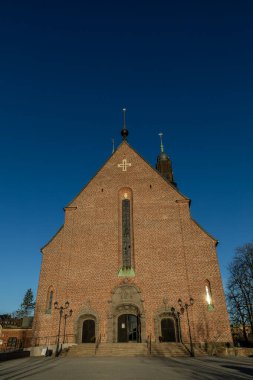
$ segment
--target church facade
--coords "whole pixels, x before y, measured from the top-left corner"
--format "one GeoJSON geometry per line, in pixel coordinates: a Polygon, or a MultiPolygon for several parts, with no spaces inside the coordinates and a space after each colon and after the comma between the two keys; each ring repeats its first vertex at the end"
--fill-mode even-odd
{"type": "Polygon", "coordinates": [[[179,342],[208,345],[213,343],[224,344],[232,341],[228,317],[216,251],[217,241],[200,227],[190,216],[190,200],[179,192],[173,177],[171,162],[161,145],[161,151],[157,159],[156,169],[150,166],[127,142],[127,131],[125,127],[122,132],[123,140],[118,148],[93,178],[65,208],[65,221],[62,227],[42,249],[43,255],[33,328],[33,345],[39,347],[51,345],[58,343],[73,344],[103,342],[144,342],[148,340],[155,342],[179,342]],[[65,309],[59,310],[62,305],[65,309]]]}

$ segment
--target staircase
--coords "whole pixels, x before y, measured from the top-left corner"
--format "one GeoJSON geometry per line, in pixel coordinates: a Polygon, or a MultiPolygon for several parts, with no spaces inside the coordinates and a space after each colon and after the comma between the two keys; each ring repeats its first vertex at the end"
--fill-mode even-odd
{"type": "MultiPolygon", "coordinates": [[[[103,357],[125,357],[146,356],[150,356],[148,352],[147,345],[146,343],[100,343],[98,348],[95,353],[95,343],[89,344],[81,344],[70,347],[68,351],[64,356],[71,357],[90,357],[94,356],[103,357]]],[[[185,348],[183,344],[179,343],[152,343],[151,348],[151,357],[162,357],[166,358],[171,357],[190,357],[189,351],[185,348]]],[[[207,356],[207,353],[199,348],[194,348],[195,356],[207,356]]]]}
{"type": "MultiPolygon", "coordinates": [[[[152,343],[151,350],[151,355],[153,356],[166,357],[189,357],[190,355],[190,346],[189,346],[187,351],[187,348],[181,343],[175,343],[169,342],[171,343],[152,343]]],[[[195,345],[194,349],[194,353],[196,357],[199,357],[208,356],[208,353],[201,348],[195,345]]]]}
{"type": "Polygon", "coordinates": [[[101,343],[99,346],[96,356],[112,356],[110,357],[125,356],[129,357],[132,356],[147,356],[147,344],[145,343],[101,343]]]}
{"type": "Polygon", "coordinates": [[[95,344],[81,344],[74,346],[70,347],[67,354],[68,357],[80,357],[95,356],[105,357],[140,356],[147,356],[147,347],[146,343],[100,343],[100,344],[95,354],[95,344]]]}
{"type": "Polygon", "coordinates": [[[66,355],[68,357],[80,357],[95,356],[95,344],[93,343],[89,343],[85,344],[82,344],[71,346],[68,351],[66,355]]]}
{"type": "Polygon", "coordinates": [[[185,347],[180,343],[152,343],[151,348],[151,356],[166,357],[189,357],[189,353],[185,347]]]}
{"type": "Polygon", "coordinates": [[[196,357],[200,357],[209,356],[207,352],[203,349],[200,347],[196,347],[195,345],[194,350],[194,352],[196,357]]]}

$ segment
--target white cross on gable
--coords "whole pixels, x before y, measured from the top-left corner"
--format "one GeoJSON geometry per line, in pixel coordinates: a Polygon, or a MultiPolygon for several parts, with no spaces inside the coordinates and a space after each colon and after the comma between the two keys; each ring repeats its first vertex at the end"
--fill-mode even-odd
{"type": "Polygon", "coordinates": [[[131,165],[131,163],[127,163],[127,159],[123,159],[121,164],[117,164],[119,165],[117,166],[122,168],[122,171],[127,171],[127,167],[130,167],[131,165]]]}

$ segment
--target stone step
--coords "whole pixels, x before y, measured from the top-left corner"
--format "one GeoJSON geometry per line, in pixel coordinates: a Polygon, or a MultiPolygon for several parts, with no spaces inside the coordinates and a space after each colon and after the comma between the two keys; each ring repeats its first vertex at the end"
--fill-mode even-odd
{"type": "Polygon", "coordinates": [[[99,348],[103,348],[107,347],[114,348],[120,349],[118,348],[127,349],[136,349],[140,348],[147,347],[147,344],[145,343],[130,343],[132,344],[124,343],[100,343],[99,348]]]}
{"type": "Polygon", "coordinates": [[[95,356],[95,344],[78,344],[80,345],[75,345],[70,347],[68,352],[67,355],[69,357],[80,357],[91,356],[95,356]]]}
{"type": "MultiPolygon", "coordinates": [[[[146,343],[100,343],[100,344],[96,351],[96,347],[95,344],[81,344],[70,347],[67,353],[67,357],[73,357],[98,356],[103,357],[110,356],[108,357],[141,356],[149,356],[148,348],[146,343]]],[[[189,357],[189,351],[185,348],[183,344],[179,343],[151,343],[151,356],[166,357],[189,357]]],[[[199,348],[195,348],[195,356],[207,356],[206,352],[199,348]]]]}
{"type": "Polygon", "coordinates": [[[101,343],[95,353],[95,344],[81,344],[74,346],[70,347],[67,356],[70,357],[94,356],[109,356],[147,356],[147,347],[146,343],[101,343]]]}
{"type": "MultiPolygon", "coordinates": [[[[175,356],[188,356],[190,355],[189,351],[190,347],[189,346],[187,351],[187,349],[183,344],[179,343],[153,343],[152,346],[152,355],[156,355],[175,356]]],[[[199,347],[194,347],[194,350],[195,356],[208,356],[208,353],[199,347]]]]}
{"type": "Polygon", "coordinates": [[[151,354],[152,356],[171,357],[188,357],[189,353],[184,346],[180,343],[154,343],[152,344],[151,345],[151,354]]]}
{"type": "Polygon", "coordinates": [[[96,355],[99,356],[146,356],[147,354],[147,347],[146,343],[101,343],[97,351],[96,355]]]}
{"type": "Polygon", "coordinates": [[[194,350],[195,356],[208,356],[208,354],[204,349],[198,348],[195,347],[194,350]]]}

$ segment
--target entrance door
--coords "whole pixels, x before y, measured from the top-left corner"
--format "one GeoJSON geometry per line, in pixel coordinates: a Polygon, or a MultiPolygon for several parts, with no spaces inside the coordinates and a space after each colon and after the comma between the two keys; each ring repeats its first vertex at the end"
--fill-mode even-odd
{"type": "Polygon", "coordinates": [[[171,318],[165,318],[161,320],[161,325],[162,341],[165,342],[176,342],[175,325],[174,320],[171,318]]]}
{"type": "Polygon", "coordinates": [[[90,319],[88,319],[83,322],[82,339],[82,343],[95,343],[95,321],[90,319]]]}
{"type": "Polygon", "coordinates": [[[140,336],[140,328],[137,316],[130,314],[125,314],[118,317],[118,342],[139,342],[140,336]]]}

